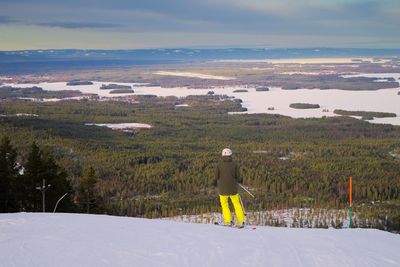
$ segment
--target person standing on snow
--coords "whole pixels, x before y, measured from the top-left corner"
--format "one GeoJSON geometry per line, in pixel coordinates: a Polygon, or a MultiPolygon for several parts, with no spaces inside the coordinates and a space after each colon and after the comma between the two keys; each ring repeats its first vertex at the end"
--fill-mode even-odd
{"type": "Polygon", "coordinates": [[[244,227],[244,222],[245,218],[243,209],[239,194],[238,193],[238,183],[242,183],[243,179],[240,177],[238,165],[232,160],[232,150],[228,148],[224,148],[222,152],[222,161],[216,166],[215,173],[214,185],[218,185],[220,201],[222,209],[222,213],[224,220],[225,225],[233,226],[233,222],[228,200],[230,199],[234,207],[237,220],[237,226],[241,228],[244,227]]]}

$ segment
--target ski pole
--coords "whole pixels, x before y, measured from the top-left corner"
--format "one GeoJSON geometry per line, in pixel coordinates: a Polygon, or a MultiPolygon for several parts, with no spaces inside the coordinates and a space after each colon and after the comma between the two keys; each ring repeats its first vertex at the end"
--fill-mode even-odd
{"type": "Polygon", "coordinates": [[[239,186],[244,190],[251,196],[254,198],[256,197],[245,187],[241,184],[239,182],[239,186]]]}
{"type": "Polygon", "coordinates": [[[53,211],[53,213],[55,213],[58,205],[59,203],[68,193],[66,193],[59,199],[58,200],[53,211]]]}

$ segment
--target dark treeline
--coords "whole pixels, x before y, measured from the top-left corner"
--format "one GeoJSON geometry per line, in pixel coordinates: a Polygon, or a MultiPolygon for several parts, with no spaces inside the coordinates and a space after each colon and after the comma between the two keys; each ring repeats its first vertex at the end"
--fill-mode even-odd
{"type": "Polygon", "coordinates": [[[91,211],[96,210],[100,207],[100,203],[93,192],[96,181],[93,168],[89,168],[87,173],[80,181],[75,191],[67,179],[67,172],[55,162],[54,157],[47,150],[42,150],[33,142],[22,164],[18,160],[19,156],[16,150],[11,144],[9,137],[3,137],[0,144],[0,212],[13,212],[20,211],[33,212],[42,211],[43,207],[42,198],[40,187],[48,188],[45,192],[45,203],[48,211],[53,211],[58,200],[65,194],[70,196],[62,200],[57,207],[59,210],[73,212],[85,210],[89,213],[91,211]]]}
{"type": "MultiPolygon", "coordinates": [[[[42,210],[42,199],[40,191],[36,188],[41,186],[44,179],[47,185],[50,184],[52,189],[47,191],[47,203],[56,204],[57,197],[61,197],[63,193],[70,193],[70,189],[69,184],[66,179],[66,174],[55,162],[52,156],[45,151],[42,151],[34,142],[32,145],[24,163],[20,164],[17,160],[17,151],[12,146],[8,137],[4,137],[1,141],[0,146],[0,158],[1,194],[1,212],[20,211],[38,211],[42,210]]],[[[63,208],[67,208],[68,201],[64,201],[63,208]]]]}
{"type": "Polygon", "coordinates": [[[29,98],[63,98],[83,95],[80,91],[76,90],[49,91],[43,90],[42,88],[35,86],[26,88],[22,88],[9,86],[0,86],[0,99],[6,99],[29,98]]]}
{"type": "MultiPolygon", "coordinates": [[[[400,127],[388,125],[376,125],[346,117],[296,120],[276,115],[227,115],[229,111],[241,111],[239,102],[217,96],[193,97],[183,99],[144,97],[138,99],[139,103],[132,104],[119,102],[72,101],[56,103],[1,102],[0,109],[1,114],[30,113],[39,114],[39,117],[1,117],[0,134],[12,136],[11,142],[17,149],[17,162],[27,169],[33,142],[49,155],[42,157],[44,162],[54,162],[58,179],[68,181],[70,194],[60,211],[101,212],[118,215],[158,217],[219,211],[217,193],[212,183],[215,164],[220,160],[220,150],[228,145],[234,150],[234,158],[238,161],[245,183],[257,197],[256,202],[242,192],[243,200],[248,211],[303,207],[335,209],[346,208],[348,197],[348,177],[354,176],[354,212],[359,212],[358,225],[362,227],[377,227],[388,230],[400,230],[400,151],[399,147],[400,127]],[[107,123],[134,122],[152,124],[152,129],[129,132],[115,131],[101,127],[84,125],[87,123],[107,123]],[[190,107],[174,107],[178,104],[188,104],[190,107]]],[[[41,196],[39,190],[31,189],[39,200],[41,196]]],[[[31,209],[40,210],[40,204],[34,204],[31,209]]],[[[16,205],[14,210],[21,210],[21,206],[16,205]]],[[[34,183],[42,182],[38,177],[34,183]]]]}

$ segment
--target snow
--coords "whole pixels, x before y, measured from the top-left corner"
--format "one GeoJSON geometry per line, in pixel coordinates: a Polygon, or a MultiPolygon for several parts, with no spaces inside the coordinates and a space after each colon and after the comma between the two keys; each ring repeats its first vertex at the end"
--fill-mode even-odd
{"type": "Polygon", "coordinates": [[[189,107],[189,105],[187,104],[177,104],[179,105],[175,105],[175,107],[189,107]]]}
{"type": "Polygon", "coordinates": [[[311,76],[326,75],[333,75],[337,73],[334,71],[322,71],[318,72],[310,71],[309,72],[303,71],[290,71],[286,72],[281,72],[281,74],[288,75],[307,75],[311,76]]]}
{"type": "Polygon", "coordinates": [[[308,89],[286,90],[275,87],[270,87],[270,91],[266,92],[257,92],[257,94],[250,94],[242,93],[236,97],[243,100],[242,106],[249,108],[246,113],[269,113],[285,115],[295,118],[308,118],[315,117],[320,118],[324,116],[337,116],[332,112],[336,109],[340,109],[354,111],[365,111],[388,112],[394,113],[398,116],[393,118],[375,119],[369,122],[377,123],[379,122],[400,125],[400,96],[397,95],[398,89],[385,89],[374,91],[350,91],[331,89],[333,90],[320,90],[316,89],[312,90],[308,89]],[[317,109],[295,109],[288,107],[292,103],[304,103],[319,104],[321,108],[317,109]],[[267,107],[274,107],[274,110],[268,110],[267,107]],[[329,110],[329,112],[325,112],[322,110],[329,110]]]}
{"type": "Polygon", "coordinates": [[[118,266],[255,266],[281,266],[286,267],[305,266],[309,267],[318,266],[328,267],[333,266],[375,266],[379,267],[400,266],[400,255],[398,251],[400,244],[400,235],[371,229],[309,229],[262,227],[243,229],[229,228],[215,225],[182,223],[155,219],[145,219],[99,215],[35,213],[15,213],[13,214],[0,214],[0,247],[1,265],[9,267],[24,267],[83,266],[87,267],[118,266]]]}
{"type": "Polygon", "coordinates": [[[27,116],[28,117],[36,117],[40,116],[36,114],[24,113],[17,113],[16,116],[19,117],[27,116]]]}
{"type": "Polygon", "coordinates": [[[15,114],[0,114],[0,117],[15,117],[13,116],[20,117],[38,117],[40,116],[36,114],[26,113],[16,113],[18,114],[13,115],[15,114]]]}
{"type": "Polygon", "coordinates": [[[112,129],[113,130],[135,129],[139,129],[140,128],[144,129],[148,129],[152,128],[152,126],[148,124],[138,123],[107,123],[101,124],[91,123],[87,123],[84,125],[93,125],[103,127],[107,127],[112,129]]]}
{"type": "Polygon", "coordinates": [[[34,98],[22,97],[18,97],[18,99],[31,101],[34,102],[55,102],[71,100],[77,100],[77,101],[86,99],[90,99],[90,96],[77,96],[75,97],[56,98],[34,98]]]}

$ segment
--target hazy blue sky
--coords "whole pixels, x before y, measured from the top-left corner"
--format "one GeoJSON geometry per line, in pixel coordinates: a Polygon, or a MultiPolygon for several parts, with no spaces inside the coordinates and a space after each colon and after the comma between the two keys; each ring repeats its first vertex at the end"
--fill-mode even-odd
{"type": "Polygon", "coordinates": [[[223,47],[227,46],[298,47],[343,47],[400,48],[400,0],[141,0],[0,0],[0,50],[63,48],[100,48],[104,49],[125,48],[176,47],[223,47]]]}

